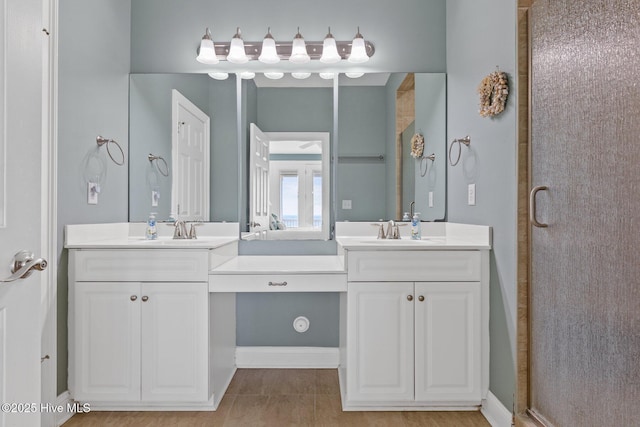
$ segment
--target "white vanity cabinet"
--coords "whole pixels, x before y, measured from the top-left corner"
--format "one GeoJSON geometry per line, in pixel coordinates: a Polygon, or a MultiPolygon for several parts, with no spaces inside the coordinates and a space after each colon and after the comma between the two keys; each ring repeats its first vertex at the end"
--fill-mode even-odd
{"type": "Polygon", "coordinates": [[[136,404],[140,408],[161,403],[176,405],[186,402],[207,404],[211,397],[209,359],[209,336],[208,250],[120,249],[97,249],[93,250],[70,250],[69,328],[70,332],[69,388],[74,400],[115,408],[136,404]]]}
{"type": "Polygon", "coordinates": [[[440,251],[428,250],[406,251],[348,251],[347,260],[348,289],[343,314],[347,321],[343,332],[345,357],[340,371],[344,395],[343,404],[346,409],[361,409],[374,406],[380,409],[473,407],[481,404],[488,387],[488,263],[488,251],[440,251]]]}
{"type": "Polygon", "coordinates": [[[74,310],[77,316],[74,329],[75,341],[75,379],[73,389],[75,399],[82,401],[136,401],[161,402],[190,401],[208,401],[207,350],[208,294],[207,283],[77,282],[74,288],[74,310]]]}

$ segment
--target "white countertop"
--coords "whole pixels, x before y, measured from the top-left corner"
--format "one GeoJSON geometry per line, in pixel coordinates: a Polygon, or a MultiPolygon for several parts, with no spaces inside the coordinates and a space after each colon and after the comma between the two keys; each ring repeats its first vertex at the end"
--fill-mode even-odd
{"type": "Polygon", "coordinates": [[[240,256],[236,257],[209,271],[212,275],[223,274],[271,274],[275,273],[290,274],[336,274],[345,273],[344,261],[342,256],[321,255],[317,256],[303,255],[304,256],[289,255],[284,256],[240,256]]]}
{"type": "Polygon", "coordinates": [[[463,224],[423,222],[421,225],[422,239],[418,240],[410,240],[410,225],[404,222],[399,228],[401,239],[377,239],[377,227],[375,222],[363,223],[341,222],[336,224],[336,240],[339,246],[345,250],[373,251],[388,250],[482,250],[491,249],[492,245],[491,227],[487,226],[463,224]]]}
{"type": "Polygon", "coordinates": [[[173,227],[164,225],[166,223],[159,223],[157,227],[159,236],[157,240],[148,240],[143,237],[146,227],[146,223],[113,223],[109,224],[94,224],[66,225],[65,230],[65,247],[71,249],[214,249],[238,241],[239,231],[239,223],[204,223],[197,228],[198,239],[172,239],[173,227]]]}

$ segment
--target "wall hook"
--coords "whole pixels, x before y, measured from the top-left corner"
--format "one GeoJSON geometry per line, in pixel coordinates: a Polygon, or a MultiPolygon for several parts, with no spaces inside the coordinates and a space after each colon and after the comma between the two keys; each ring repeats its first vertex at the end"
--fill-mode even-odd
{"type": "Polygon", "coordinates": [[[451,165],[452,166],[456,166],[460,159],[461,155],[461,145],[463,144],[469,147],[471,141],[470,136],[467,135],[466,137],[457,139],[454,139],[451,144],[449,150],[449,161],[451,165]],[[458,154],[456,159],[455,162],[453,160],[451,154],[452,156],[452,150],[454,146],[457,142],[458,146],[458,154]]]}

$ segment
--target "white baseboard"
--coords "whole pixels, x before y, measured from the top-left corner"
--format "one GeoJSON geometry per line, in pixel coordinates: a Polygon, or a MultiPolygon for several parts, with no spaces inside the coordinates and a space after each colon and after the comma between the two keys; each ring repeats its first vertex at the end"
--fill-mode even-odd
{"type": "Polygon", "coordinates": [[[491,425],[493,427],[511,427],[513,421],[512,414],[498,399],[494,394],[489,391],[486,400],[484,400],[481,411],[484,416],[491,425]]]}
{"type": "Polygon", "coordinates": [[[56,413],[55,418],[55,426],[59,427],[71,418],[76,412],[68,411],[68,408],[72,405],[73,401],[69,392],[70,391],[65,391],[59,395],[56,400],[56,407],[63,407],[64,411],[56,413]]]}
{"type": "Polygon", "coordinates": [[[242,368],[337,368],[339,363],[339,348],[314,347],[236,347],[236,367],[242,368]]]}

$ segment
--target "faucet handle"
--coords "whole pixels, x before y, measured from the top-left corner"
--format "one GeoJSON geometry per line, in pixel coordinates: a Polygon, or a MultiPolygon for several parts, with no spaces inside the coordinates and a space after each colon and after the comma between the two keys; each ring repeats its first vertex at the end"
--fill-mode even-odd
{"type": "Polygon", "coordinates": [[[203,225],[203,223],[199,221],[197,222],[190,223],[190,228],[188,238],[191,239],[197,239],[196,227],[199,226],[203,225]]]}
{"type": "Polygon", "coordinates": [[[377,239],[385,239],[386,237],[386,235],[384,229],[384,224],[380,223],[373,223],[372,226],[377,226],[378,228],[378,232],[377,239]]]}

